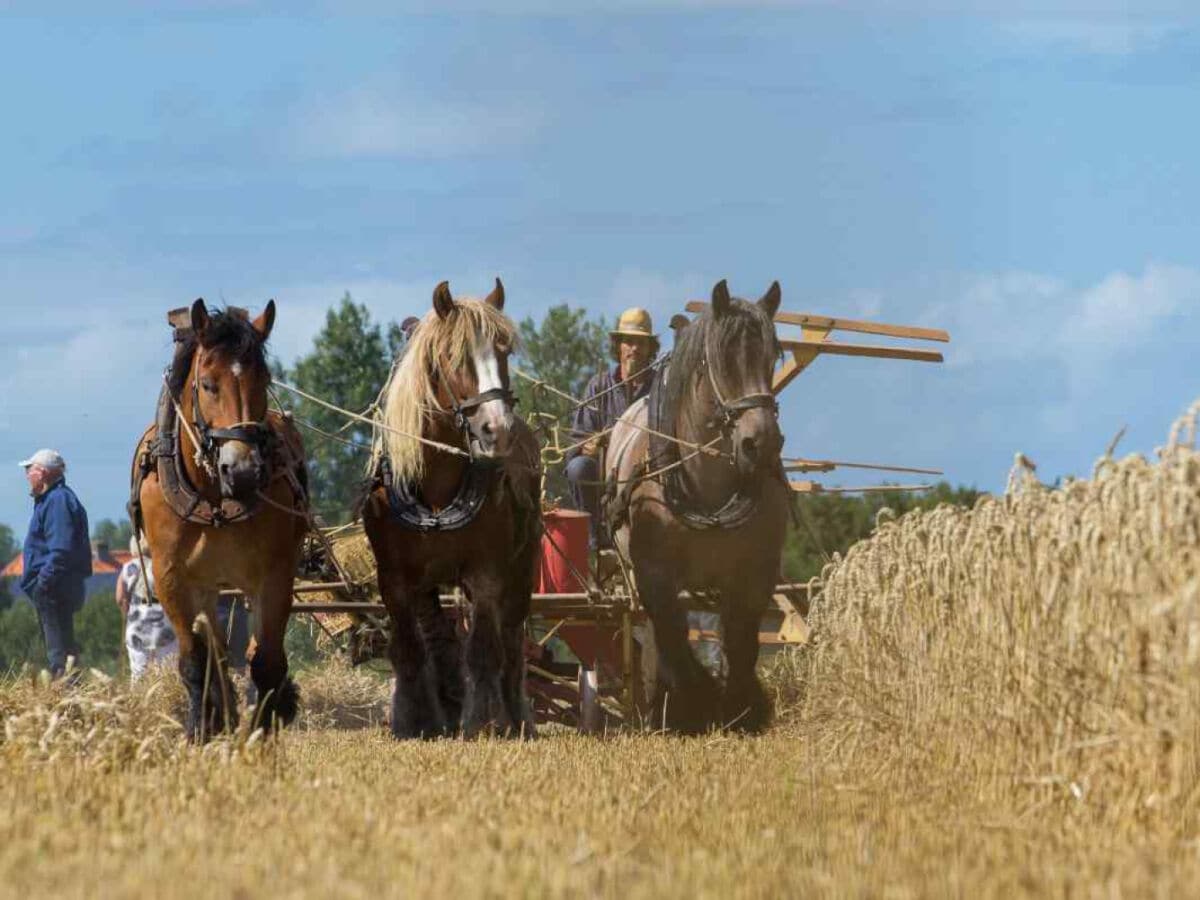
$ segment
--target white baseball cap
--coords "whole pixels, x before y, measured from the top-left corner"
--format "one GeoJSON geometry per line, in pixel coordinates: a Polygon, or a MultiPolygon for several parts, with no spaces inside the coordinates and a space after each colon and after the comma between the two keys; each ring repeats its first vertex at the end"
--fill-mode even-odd
{"type": "Polygon", "coordinates": [[[56,450],[43,448],[38,450],[29,458],[20,462],[19,465],[27,469],[33,465],[37,465],[47,469],[65,470],[66,466],[62,456],[56,450]]]}

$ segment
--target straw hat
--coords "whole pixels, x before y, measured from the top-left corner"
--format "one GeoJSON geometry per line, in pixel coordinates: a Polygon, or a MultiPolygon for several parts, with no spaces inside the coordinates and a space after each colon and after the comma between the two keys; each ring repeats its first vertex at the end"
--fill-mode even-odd
{"type": "Polygon", "coordinates": [[[657,339],[657,335],[653,333],[652,320],[650,314],[645,309],[633,307],[626,310],[620,315],[616,329],[610,332],[610,337],[614,338],[623,337],[638,337],[650,339],[657,339]]]}

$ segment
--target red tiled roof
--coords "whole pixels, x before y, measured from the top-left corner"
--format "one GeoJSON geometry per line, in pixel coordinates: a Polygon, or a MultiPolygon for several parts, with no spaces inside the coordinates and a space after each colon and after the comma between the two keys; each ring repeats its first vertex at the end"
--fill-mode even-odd
{"type": "MultiPolygon", "coordinates": [[[[108,559],[102,560],[93,554],[93,575],[118,574],[124,564],[132,558],[132,554],[126,550],[114,550],[109,552],[108,559]]],[[[23,555],[19,552],[0,572],[0,577],[20,577],[23,573],[23,555]]]]}

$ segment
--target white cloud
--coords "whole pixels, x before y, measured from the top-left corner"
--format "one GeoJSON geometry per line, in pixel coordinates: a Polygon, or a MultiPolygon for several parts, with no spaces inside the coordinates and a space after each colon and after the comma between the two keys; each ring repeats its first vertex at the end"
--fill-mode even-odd
{"type": "Polygon", "coordinates": [[[1153,50],[1182,26],[1175,23],[1128,17],[1116,17],[1091,20],[1082,17],[1074,19],[1027,19],[1005,26],[1007,33],[1017,41],[1036,50],[1067,51],[1102,56],[1120,57],[1153,50]]]}
{"type": "Polygon", "coordinates": [[[1082,291],[1074,300],[1075,310],[1066,323],[1066,335],[1070,340],[1113,347],[1142,341],[1153,333],[1161,320],[1187,311],[1200,312],[1200,272],[1186,267],[1150,263],[1140,277],[1119,271],[1111,274],[1095,285],[1082,291]]]}
{"type": "Polygon", "coordinates": [[[1077,374],[1085,374],[1117,355],[1142,351],[1168,320],[1190,313],[1200,315],[1200,271],[1186,267],[1150,262],[1141,274],[1113,272],[1092,285],[1078,287],[1058,278],[1023,271],[973,277],[950,293],[953,299],[928,306],[921,319],[947,329],[953,338],[946,360],[951,367],[966,367],[978,364],[1055,358],[1077,374]]]}
{"type": "Polygon", "coordinates": [[[520,146],[535,140],[542,121],[542,111],[534,103],[497,99],[486,102],[434,101],[409,94],[362,86],[348,91],[314,98],[294,113],[291,129],[294,147],[301,155],[322,158],[441,157],[488,153],[520,146]]]}

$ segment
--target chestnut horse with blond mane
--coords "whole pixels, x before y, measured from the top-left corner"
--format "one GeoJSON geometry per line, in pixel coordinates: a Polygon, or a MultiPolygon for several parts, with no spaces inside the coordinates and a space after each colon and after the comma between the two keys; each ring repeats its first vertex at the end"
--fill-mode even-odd
{"type": "Polygon", "coordinates": [[[539,447],[530,429],[514,414],[506,361],[517,337],[514,323],[503,314],[504,292],[500,279],[486,300],[453,298],[445,281],[435,289],[432,309],[421,319],[382,393],[370,487],[361,516],[376,559],[380,591],[391,621],[390,655],[395,674],[390,727],[397,738],[428,738],[493,730],[503,735],[533,737],[534,722],[524,689],[524,624],[529,611],[541,531],[539,447]],[[440,603],[439,588],[459,584],[470,604],[465,645],[440,603]]]}
{"type": "Polygon", "coordinates": [[[652,722],[673,730],[694,734],[718,726],[756,733],[770,723],[771,706],[755,672],[759,626],[778,576],[790,495],[780,457],[783,442],[771,383],[780,351],[773,320],[782,296],[777,282],[755,303],[731,297],[723,280],[714,287],[711,306],[702,316],[684,327],[648,398],[631,406],[617,423],[611,438],[606,467],[609,484],[609,515],[617,545],[631,559],[639,597],[652,622],[658,660],[652,722]],[[688,641],[687,610],[678,597],[682,589],[717,593],[727,671],[723,686],[696,660],[688,641]],[[664,440],[646,429],[683,441],[664,440]]]}
{"type": "Polygon", "coordinates": [[[172,622],[179,641],[179,670],[189,695],[188,735],[197,741],[237,725],[237,707],[227,675],[225,637],[216,626],[218,591],[237,588],[255,607],[255,647],[249,668],[259,697],[255,720],[269,731],[276,723],[287,724],[297,712],[298,692],[289,674],[283,639],[292,603],[292,587],[302,540],[308,528],[306,479],[302,443],[293,422],[267,408],[271,376],[263,349],[276,318],[273,300],[255,320],[236,308],[210,313],[201,299],[190,308],[190,326],[176,322],[176,349],[160,399],[157,423],[145,432],[135,455],[130,510],[135,529],[143,530],[152,550],[158,598],[172,622]]]}

